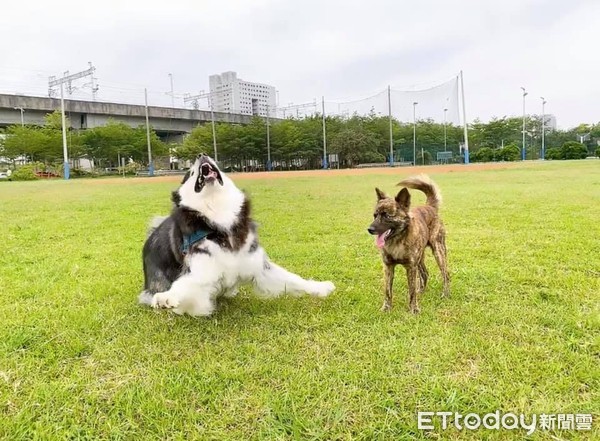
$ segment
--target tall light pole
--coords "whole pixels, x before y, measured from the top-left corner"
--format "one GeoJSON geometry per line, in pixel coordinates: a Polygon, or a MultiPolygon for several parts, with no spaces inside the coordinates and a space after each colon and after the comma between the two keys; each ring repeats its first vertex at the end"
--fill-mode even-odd
{"type": "Polygon", "coordinates": [[[271,163],[270,140],[270,131],[269,110],[269,106],[267,103],[266,108],[266,123],[267,145],[267,152],[268,156],[267,161],[267,171],[271,171],[272,168],[271,163]]]}
{"type": "Polygon", "coordinates": [[[390,136],[389,140],[390,146],[390,166],[392,167],[394,166],[393,143],[393,121],[392,116],[391,93],[391,88],[388,84],[388,106],[389,128],[389,132],[390,136]]]}
{"type": "Polygon", "coordinates": [[[541,159],[544,160],[545,158],[545,105],[547,102],[544,97],[541,97],[542,103],[542,119],[541,124],[542,130],[541,128],[542,140],[541,159]]]}
{"type": "Polygon", "coordinates": [[[447,114],[448,108],[444,108],[444,152],[448,151],[447,150],[447,130],[446,126],[447,122],[447,114]]]}
{"type": "Polygon", "coordinates": [[[19,110],[20,112],[21,122],[21,126],[24,126],[24,112],[25,110],[21,107],[14,107],[15,110],[19,110]]]}
{"type": "Polygon", "coordinates": [[[528,94],[525,89],[526,88],[522,87],[521,88],[523,92],[522,96],[523,98],[523,117],[522,138],[522,160],[525,161],[526,157],[526,144],[525,140],[526,134],[525,130],[526,124],[525,102],[525,98],[528,94]]]}
{"type": "Polygon", "coordinates": [[[413,102],[413,165],[416,166],[416,107],[418,103],[419,102],[413,102]]]}
{"type": "Polygon", "coordinates": [[[326,128],[326,122],[325,105],[324,96],[322,96],[322,119],[323,141],[323,169],[328,169],[327,153],[327,149],[326,128]]]}

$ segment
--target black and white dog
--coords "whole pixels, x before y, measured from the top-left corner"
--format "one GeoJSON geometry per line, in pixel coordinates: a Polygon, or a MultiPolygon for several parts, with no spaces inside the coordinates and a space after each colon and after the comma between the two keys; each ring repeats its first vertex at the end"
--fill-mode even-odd
{"type": "Polygon", "coordinates": [[[326,297],[335,289],[333,282],[322,282],[304,279],[271,262],[263,248],[259,244],[255,225],[250,216],[250,203],[245,194],[226,176],[219,170],[215,162],[207,155],[200,155],[185,176],[179,189],[172,193],[174,208],[169,216],[156,225],[146,241],[143,250],[143,261],[145,280],[144,290],[139,297],[140,303],[150,305],[155,308],[172,308],[175,313],[196,316],[208,316],[214,311],[216,298],[222,295],[232,297],[236,295],[238,284],[250,281],[266,297],[275,297],[285,293],[295,294],[306,293],[319,297],[326,297]]]}

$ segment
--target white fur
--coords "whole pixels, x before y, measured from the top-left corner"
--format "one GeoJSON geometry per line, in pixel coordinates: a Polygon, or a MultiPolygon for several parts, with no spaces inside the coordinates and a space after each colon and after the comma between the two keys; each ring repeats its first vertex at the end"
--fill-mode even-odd
{"type": "MultiPolygon", "coordinates": [[[[153,294],[142,292],[139,298],[140,303],[148,304],[155,308],[168,308],[179,314],[186,313],[193,316],[208,316],[214,312],[216,298],[220,296],[232,297],[236,295],[239,284],[246,282],[252,283],[263,297],[276,297],[286,293],[294,295],[305,293],[318,297],[326,297],[336,288],[332,282],[322,282],[304,279],[271,262],[261,246],[250,253],[251,246],[255,239],[255,234],[250,232],[240,250],[234,252],[223,248],[211,241],[206,241],[202,246],[211,254],[201,253],[192,253],[185,258],[190,271],[177,279],[167,291],[153,294]]],[[[201,212],[208,219],[226,229],[230,229],[235,223],[242,207],[245,197],[230,179],[223,175],[223,187],[219,183],[207,184],[199,194],[194,191],[196,176],[191,175],[179,191],[181,198],[181,204],[201,212]]],[[[193,168],[198,174],[198,166],[193,168]]]]}
{"type": "Polygon", "coordinates": [[[294,295],[305,293],[319,297],[327,297],[335,288],[333,283],[306,280],[269,261],[263,249],[259,247],[255,252],[249,253],[246,247],[238,252],[229,252],[212,243],[207,248],[212,254],[195,254],[189,257],[190,272],[177,279],[168,291],[155,294],[149,303],[156,308],[172,308],[177,315],[186,313],[193,316],[208,316],[214,311],[216,298],[220,296],[232,297],[236,295],[239,284],[251,281],[263,297],[276,297],[286,293],[294,295]]]}
{"type": "Polygon", "coordinates": [[[197,211],[201,213],[212,222],[228,230],[235,224],[244,200],[245,196],[228,177],[222,174],[223,183],[222,187],[219,183],[207,184],[200,193],[201,197],[194,191],[195,182],[197,177],[194,173],[198,173],[197,168],[194,167],[195,171],[179,190],[181,198],[181,204],[197,211]]]}

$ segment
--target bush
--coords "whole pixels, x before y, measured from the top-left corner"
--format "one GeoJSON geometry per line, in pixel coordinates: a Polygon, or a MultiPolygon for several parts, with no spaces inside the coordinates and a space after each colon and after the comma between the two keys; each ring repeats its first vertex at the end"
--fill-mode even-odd
{"type": "Polygon", "coordinates": [[[572,141],[567,142],[561,147],[564,159],[584,159],[588,156],[588,151],[586,146],[578,142],[572,141]]]}
{"type": "Polygon", "coordinates": [[[600,146],[596,149],[595,153],[598,158],[600,158],[600,146]]]}
{"type": "Polygon", "coordinates": [[[70,169],[70,178],[95,178],[99,176],[97,172],[89,171],[83,169],[77,168],[72,168],[74,169],[70,169]]]}
{"type": "Polygon", "coordinates": [[[386,161],[386,157],[380,153],[376,152],[372,152],[370,151],[364,153],[362,160],[367,163],[382,163],[386,161]]]}
{"type": "Polygon", "coordinates": [[[560,160],[564,159],[562,150],[560,148],[554,147],[555,148],[550,148],[547,150],[545,155],[546,159],[553,160],[560,160]]]}
{"type": "Polygon", "coordinates": [[[471,155],[471,161],[476,162],[493,162],[495,156],[494,152],[495,153],[493,149],[488,147],[483,147],[478,150],[471,155]]]}
{"type": "Polygon", "coordinates": [[[16,169],[12,174],[11,179],[14,181],[26,181],[37,180],[38,178],[35,173],[36,169],[35,165],[25,165],[16,169]]]}
{"type": "Polygon", "coordinates": [[[496,155],[496,159],[503,161],[516,161],[520,159],[521,153],[520,149],[517,145],[513,144],[509,144],[499,150],[496,155]]]}

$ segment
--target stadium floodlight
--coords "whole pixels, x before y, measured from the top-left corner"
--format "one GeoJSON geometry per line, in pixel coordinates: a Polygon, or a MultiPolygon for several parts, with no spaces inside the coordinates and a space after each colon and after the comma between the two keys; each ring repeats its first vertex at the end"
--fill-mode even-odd
{"type": "Polygon", "coordinates": [[[545,105],[547,102],[544,97],[540,97],[542,101],[542,115],[541,128],[542,140],[541,159],[544,160],[545,158],[545,105]]]}
{"type": "Polygon", "coordinates": [[[522,138],[522,160],[525,161],[526,157],[526,139],[525,141],[526,133],[525,131],[526,127],[526,117],[525,102],[525,98],[528,94],[528,93],[524,87],[521,87],[522,91],[523,91],[522,95],[523,99],[523,117],[522,138]]]}
{"type": "Polygon", "coordinates": [[[418,102],[413,102],[413,165],[416,166],[416,107],[418,104],[418,102]]]}

